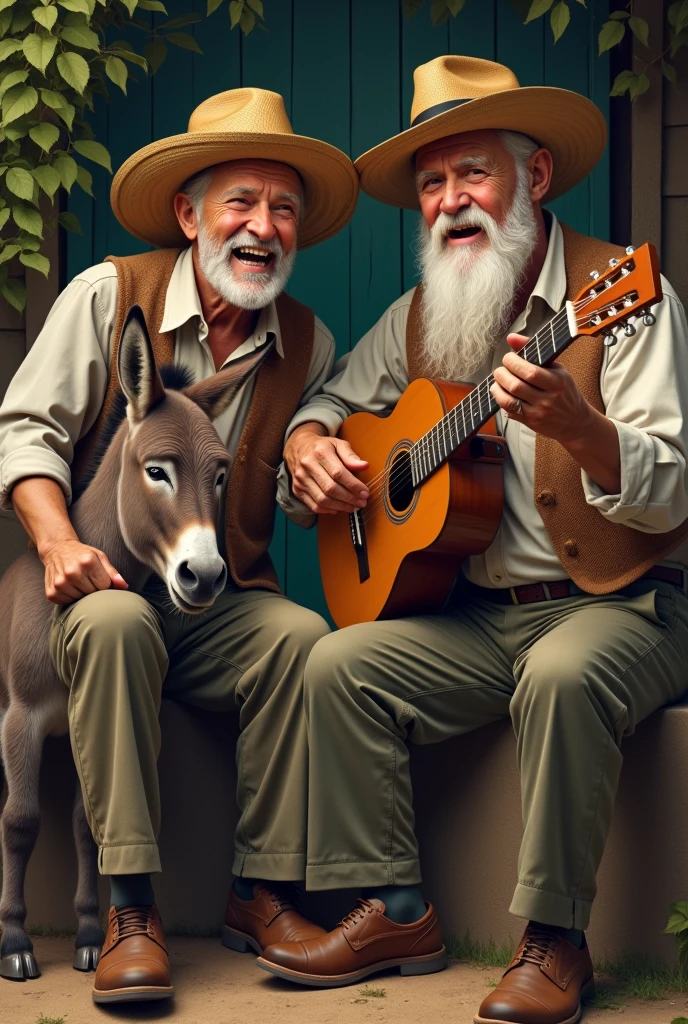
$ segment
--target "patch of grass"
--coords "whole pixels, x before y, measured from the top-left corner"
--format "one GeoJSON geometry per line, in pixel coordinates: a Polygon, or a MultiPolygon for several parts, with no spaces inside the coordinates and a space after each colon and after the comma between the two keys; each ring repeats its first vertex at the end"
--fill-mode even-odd
{"type": "Polygon", "coordinates": [[[51,1017],[47,1017],[41,1014],[36,1018],[36,1024],[65,1024],[65,1015],[58,1018],[51,1017]]]}
{"type": "Polygon", "coordinates": [[[684,992],[688,990],[688,980],[678,967],[665,964],[664,962],[636,955],[628,955],[617,961],[594,963],[596,972],[602,976],[617,979],[620,984],[617,994],[619,997],[655,1000],[666,998],[671,992],[684,992]]]}
{"type": "Polygon", "coordinates": [[[514,948],[507,944],[497,945],[492,939],[487,942],[480,942],[472,939],[467,932],[463,937],[451,936],[445,940],[448,958],[454,960],[460,960],[475,966],[486,967],[507,967],[513,957],[514,948]]]}
{"type": "Polygon", "coordinates": [[[496,988],[499,982],[495,979],[487,979],[486,981],[486,985],[490,988],[496,988]]]}
{"type": "Polygon", "coordinates": [[[596,988],[595,995],[592,999],[586,1000],[586,1006],[602,1010],[612,1010],[621,1009],[623,1004],[619,999],[619,992],[618,988],[601,983],[596,983],[596,988]]]}
{"type": "Polygon", "coordinates": [[[76,935],[76,930],[67,930],[36,924],[26,928],[27,933],[31,936],[42,938],[72,938],[76,935]]]}
{"type": "Polygon", "coordinates": [[[368,986],[359,990],[361,996],[372,998],[382,998],[386,997],[386,991],[384,988],[368,986]]]}

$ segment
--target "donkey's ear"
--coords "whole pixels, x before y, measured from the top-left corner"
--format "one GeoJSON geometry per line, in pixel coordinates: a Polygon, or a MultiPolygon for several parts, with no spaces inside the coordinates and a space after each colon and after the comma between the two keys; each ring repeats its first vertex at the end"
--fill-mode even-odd
{"type": "Polygon", "coordinates": [[[118,375],[121,387],[128,401],[128,414],[133,422],[140,422],[156,404],[164,398],[164,388],[157,369],[143,313],[139,306],[135,305],[129,311],[123,329],[118,354],[118,375]]]}
{"type": "Polygon", "coordinates": [[[183,393],[201,407],[211,420],[215,420],[226,410],[241,387],[259,367],[272,351],[275,339],[256,351],[236,360],[210,378],[199,382],[186,389],[183,393]]]}

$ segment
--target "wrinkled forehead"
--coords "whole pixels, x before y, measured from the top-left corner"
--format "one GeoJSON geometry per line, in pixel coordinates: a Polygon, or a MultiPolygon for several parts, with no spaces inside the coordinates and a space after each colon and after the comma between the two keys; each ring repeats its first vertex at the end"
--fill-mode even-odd
{"type": "Polygon", "coordinates": [[[496,130],[481,130],[461,133],[439,139],[420,148],[415,154],[415,171],[419,172],[435,168],[447,160],[451,166],[459,166],[464,160],[493,162],[498,157],[504,158],[508,153],[496,130]]]}
{"type": "Polygon", "coordinates": [[[277,161],[258,159],[243,159],[223,163],[216,166],[213,171],[210,187],[211,191],[223,192],[237,187],[249,189],[256,194],[275,193],[281,192],[301,195],[303,190],[301,179],[297,171],[289,165],[277,161]]]}
{"type": "Polygon", "coordinates": [[[166,458],[181,462],[192,454],[195,459],[212,462],[228,460],[229,456],[212,423],[201,408],[180,392],[166,391],[164,400],[151,411],[141,422],[135,434],[134,441],[139,459],[166,458]]]}

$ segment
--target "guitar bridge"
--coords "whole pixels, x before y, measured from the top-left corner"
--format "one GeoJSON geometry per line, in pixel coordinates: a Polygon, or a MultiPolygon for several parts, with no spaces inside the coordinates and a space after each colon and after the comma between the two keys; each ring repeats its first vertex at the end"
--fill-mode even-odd
{"type": "Polygon", "coordinates": [[[352,542],[357,558],[359,574],[359,582],[363,583],[370,577],[370,573],[365,536],[365,527],[362,513],[365,511],[361,509],[349,514],[349,522],[352,542]]]}

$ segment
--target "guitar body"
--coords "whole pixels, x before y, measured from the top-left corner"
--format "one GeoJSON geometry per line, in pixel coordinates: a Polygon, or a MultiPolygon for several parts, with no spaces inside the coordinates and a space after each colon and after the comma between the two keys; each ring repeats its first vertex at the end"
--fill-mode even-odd
{"type": "Polygon", "coordinates": [[[463,559],[486,550],[496,533],[501,519],[503,495],[502,472],[505,444],[492,418],[478,434],[464,444],[416,490],[408,473],[408,449],[472,390],[472,386],[418,378],[407,388],[388,418],[366,413],[354,414],[342,423],[338,436],[348,441],[356,453],[369,462],[369,468],[357,476],[366,483],[375,479],[366,508],[362,510],[358,548],[354,543],[352,518],[346,513],[319,516],[318,530],[320,566],[327,603],[335,623],[340,627],[360,622],[440,610],[447,598],[463,559]]]}

